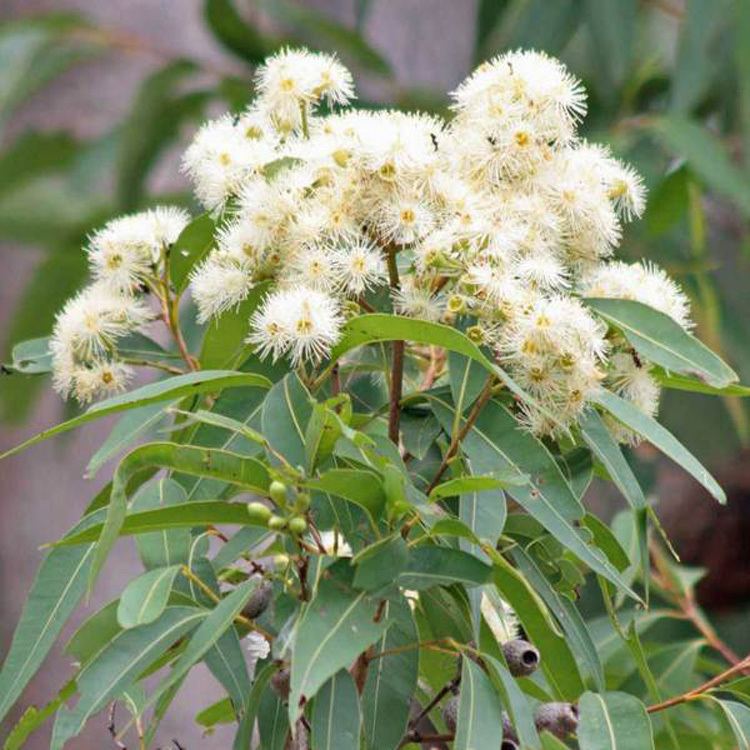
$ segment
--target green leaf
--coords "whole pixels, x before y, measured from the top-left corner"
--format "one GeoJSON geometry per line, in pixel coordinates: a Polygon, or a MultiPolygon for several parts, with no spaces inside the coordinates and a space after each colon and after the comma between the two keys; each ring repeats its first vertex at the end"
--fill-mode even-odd
{"type": "Polygon", "coordinates": [[[120,453],[137,439],[152,430],[165,416],[171,404],[157,403],[134,409],[125,413],[115,424],[110,433],[91,458],[86,467],[85,478],[93,478],[104,464],[120,453]]]}
{"type": "Polygon", "coordinates": [[[579,702],[579,722],[577,737],[581,750],[655,750],[651,723],[642,702],[633,696],[622,692],[597,693],[585,692],[579,702]]]}
{"type": "Polygon", "coordinates": [[[52,366],[51,362],[52,356],[49,350],[49,337],[42,337],[20,342],[14,346],[11,353],[11,362],[5,365],[5,369],[24,374],[39,374],[51,372],[52,366]]]}
{"type": "Polygon", "coordinates": [[[349,64],[357,65],[372,73],[387,76],[391,75],[391,68],[387,60],[358,33],[313,8],[291,0],[260,0],[261,7],[273,18],[292,27],[292,36],[299,39],[312,47],[325,50],[334,49],[349,64]]]}
{"type": "MultiPolygon", "coordinates": [[[[223,524],[228,525],[255,526],[259,525],[248,515],[246,504],[217,501],[195,501],[182,504],[129,514],[125,518],[118,535],[123,536],[157,533],[171,529],[184,529],[198,526],[223,524]]],[[[100,537],[104,524],[96,524],[86,531],[66,536],[53,546],[65,547],[95,541],[100,537]]]]}
{"type": "MultiPolygon", "coordinates": [[[[312,412],[311,398],[307,390],[295,373],[290,373],[272,387],[265,399],[261,413],[261,430],[271,447],[293,467],[305,465],[305,429],[312,412]]],[[[271,454],[270,459],[275,463],[279,463],[278,456],[271,454]]]]}
{"type": "Polygon", "coordinates": [[[335,495],[362,507],[370,516],[375,524],[381,516],[385,506],[386,498],[382,481],[375,473],[363,470],[347,469],[329,469],[318,478],[305,481],[305,487],[335,495]]]}
{"type": "Polygon", "coordinates": [[[529,750],[540,750],[541,746],[539,736],[536,727],[532,707],[530,702],[508,670],[501,662],[489,654],[482,654],[482,658],[508,712],[513,726],[523,747],[529,750]]]}
{"type": "Polygon", "coordinates": [[[600,389],[592,399],[619,421],[646,439],[690,474],[701,484],[721,503],[726,503],[726,495],[713,477],[675,437],[655,420],[641,411],[630,402],[604,389],[600,389]]]}
{"type": "Polygon", "coordinates": [[[204,662],[218,682],[225,688],[235,705],[239,707],[240,713],[247,700],[251,687],[251,682],[245,658],[244,650],[236,629],[232,628],[226,630],[204,657],[204,662]]]}
{"type": "MultiPolygon", "coordinates": [[[[0,720],[5,717],[28,683],[39,668],[65,624],[84,594],[94,550],[93,544],[71,548],[52,550],[46,557],[39,569],[24,607],[0,673],[0,720]]],[[[72,533],[86,528],[102,518],[102,512],[96,512],[85,518],[73,529],[72,533]]]]}
{"type": "Polygon", "coordinates": [[[419,414],[409,410],[403,410],[401,414],[400,426],[403,444],[407,451],[418,460],[424,459],[441,431],[441,427],[431,412],[419,414]]]}
{"type": "Polygon", "coordinates": [[[302,698],[312,699],[323,684],[340,669],[348,667],[358,655],[382,635],[389,623],[382,618],[377,622],[373,621],[379,605],[377,600],[366,593],[351,588],[351,576],[353,572],[346,561],[338,567],[343,577],[321,580],[315,595],[302,612],[297,624],[292,657],[289,708],[290,723],[294,723],[298,717],[302,698]]]}
{"type": "Polygon", "coordinates": [[[593,452],[606,469],[610,477],[633,510],[635,528],[637,533],[641,567],[647,591],[649,583],[649,562],[647,532],[647,507],[645,497],[636,477],[621,450],[604,423],[601,417],[593,408],[586,411],[579,421],[582,436],[593,452]]]}
{"type": "Polygon", "coordinates": [[[721,388],[717,388],[706,384],[691,378],[666,372],[660,368],[657,367],[653,369],[652,374],[660,385],[666,388],[710,395],[746,397],[750,397],[750,387],[744,385],[736,384],[721,388]]]}
{"type": "Polygon", "coordinates": [[[80,698],[74,708],[59,711],[49,750],[61,750],[66,742],[79,734],[88,718],[101,709],[124,689],[131,685],[134,679],[173,644],[191,630],[206,617],[206,611],[190,607],[168,607],[159,619],[148,625],[119,632],[94,659],[81,669],[76,678],[80,698]]]}
{"type": "Polygon", "coordinates": [[[667,370],[684,374],[718,388],[725,387],[739,380],[736,373],[704,344],[687,332],[669,316],[637,301],[624,299],[586,298],[585,302],[602,318],[621,331],[639,354],[649,361],[662,366],[667,370]]]}
{"type": "Polygon", "coordinates": [[[544,575],[532,557],[519,547],[513,551],[513,558],[519,570],[552,612],[561,626],[571,650],[577,661],[593,680],[598,689],[604,690],[605,679],[603,667],[594,642],[583,618],[573,603],[567,598],[557,592],[544,575]]]}
{"type": "Polygon", "coordinates": [[[252,351],[252,347],[245,342],[249,329],[249,321],[252,314],[261,302],[269,288],[271,282],[262,282],[252,288],[247,298],[240,303],[236,308],[228,310],[207,325],[200,356],[200,361],[203,368],[223,368],[233,369],[239,367],[252,351]]]}
{"type": "Polygon", "coordinates": [[[219,724],[226,724],[235,722],[237,718],[231,699],[227,697],[217,701],[201,711],[195,717],[196,723],[208,730],[219,724]]]}
{"type": "Polygon", "coordinates": [[[429,499],[434,501],[443,498],[452,497],[467,493],[477,493],[489,490],[506,488],[511,485],[519,486],[530,481],[527,476],[510,472],[504,472],[501,477],[492,475],[484,476],[478,475],[461,477],[449,480],[433,488],[429,495],[429,499]]]}
{"type": "Polygon", "coordinates": [[[230,51],[248,62],[255,64],[263,63],[264,59],[273,49],[273,44],[271,39],[264,36],[243,19],[238,13],[232,0],[204,0],[204,17],[209,27],[219,42],[230,51]]]}
{"type": "Polygon", "coordinates": [[[258,715],[258,732],[260,739],[260,750],[285,750],[289,727],[288,715],[283,702],[271,689],[266,689],[261,698],[258,715]]]}
{"type": "Polygon", "coordinates": [[[242,716],[233,746],[233,750],[246,750],[250,746],[252,733],[256,718],[260,708],[262,698],[265,694],[266,688],[271,677],[278,669],[278,665],[271,663],[265,665],[261,671],[255,675],[251,689],[243,707],[242,716]]]}
{"type": "MultiPolygon", "coordinates": [[[[208,214],[202,214],[187,225],[169,250],[169,259],[170,279],[175,291],[179,295],[183,293],[189,284],[190,274],[193,268],[201,262],[214,245],[215,223],[208,214]]],[[[214,366],[206,362],[201,358],[202,367],[209,369],[214,366]]]]}
{"type": "Polygon", "coordinates": [[[162,695],[185,676],[191,668],[203,658],[229,629],[233,627],[234,620],[241,612],[257,585],[254,580],[248,580],[238,586],[211,610],[192,635],[185,649],[168,674],[148,698],[144,708],[152,705],[162,695]]]}
{"type": "Polygon", "coordinates": [[[493,558],[494,568],[493,580],[501,596],[511,605],[518,616],[529,640],[539,649],[541,656],[541,667],[550,684],[560,698],[571,701],[576,700],[584,689],[577,662],[567,642],[553,621],[544,603],[525,577],[512,567],[502,556],[495,554],[493,558]]]}
{"type": "Polygon", "coordinates": [[[25,710],[21,717],[8,734],[3,746],[3,750],[21,750],[32,733],[42,726],[76,691],[76,685],[74,681],[69,681],[62,689],[55,698],[40,709],[35,706],[31,706],[25,710]]]}
{"type": "Polygon", "coordinates": [[[167,605],[174,581],[180,569],[179,564],[169,567],[153,569],[132,580],[124,589],[119,602],[117,616],[119,624],[126,629],[135,627],[153,622],[161,615],[167,605]]]}
{"type": "MultiPolygon", "coordinates": [[[[406,730],[410,711],[410,701],[417,687],[419,652],[415,648],[386,654],[370,662],[362,697],[365,735],[372,750],[396,750],[406,730]]],[[[418,641],[419,637],[411,610],[404,597],[386,601],[382,619],[393,622],[388,629],[373,646],[374,654],[394,649],[398,649],[418,641]]]]}
{"type": "Polygon", "coordinates": [[[737,701],[721,700],[717,700],[723,711],[737,741],[739,750],[750,750],[750,708],[746,705],[737,701]]]}
{"type": "Polygon", "coordinates": [[[369,591],[375,591],[390,585],[407,566],[409,553],[406,543],[399,533],[395,534],[372,544],[356,555],[352,562],[356,567],[353,583],[353,587],[369,591]]]}
{"type": "Polygon", "coordinates": [[[591,45],[597,70],[602,79],[601,89],[605,99],[612,99],[615,92],[622,87],[630,72],[634,58],[636,25],[638,13],[637,0],[585,0],[585,18],[589,28],[591,45]]]}
{"type": "Polygon", "coordinates": [[[671,151],[686,159],[693,172],[711,189],[735,202],[744,216],[750,218],[750,178],[732,163],[726,150],[717,137],[694,121],[677,115],[671,115],[649,121],[649,128],[671,151]]]}
{"type": "Polygon", "coordinates": [[[342,669],[327,681],[320,690],[315,699],[311,719],[311,746],[321,750],[348,750],[359,747],[362,720],[357,690],[353,679],[346,669],[342,669]]]}
{"type": "Polygon", "coordinates": [[[398,578],[399,585],[403,588],[421,590],[438,585],[448,585],[452,583],[460,583],[466,586],[476,586],[489,582],[492,572],[492,568],[472,555],[452,548],[429,545],[423,545],[412,549],[405,571],[398,578]]]}
{"type": "MultiPolygon", "coordinates": [[[[490,401],[484,408],[476,422],[462,442],[462,448],[469,459],[473,472],[489,473],[498,470],[529,475],[531,482],[523,486],[510,486],[507,491],[526,511],[543,525],[561,543],[586,564],[632,596],[636,596],[619,573],[599,550],[591,546],[575,523],[583,517],[583,507],[563,475],[557,463],[544,445],[530,433],[522,429],[513,415],[497,401],[490,401]]],[[[447,430],[452,423],[452,413],[449,405],[432,397],[431,402],[436,415],[447,430]]]]}
{"type": "Polygon", "coordinates": [[[502,712],[500,702],[491,682],[483,670],[472,659],[466,658],[462,660],[461,681],[456,730],[453,746],[456,750],[478,750],[495,746],[502,737],[502,712]]]}
{"type": "Polygon", "coordinates": [[[44,440],[105,416],[154,403],[210,392],[215,392],[227,388],[252,387],[269,387],[271,382],[266,378],[258,374],[227,371],[204,370],[174,377],[147,385],[124,394],[103,401],[91,407],[81,415],[42,432],[0,455],[0,459],[6,458],[44,440]]]}
{"type": "Polygon", "coordinates": [[[114,474],[110,503],[107,508],[106,519],[96,547],[90,573],[90,586],[94,582],[119,534],[126,515],[128,495],[127,484],[132,477],[147,468],[155,467],[168,468],[191,475],[218,478],[256,493],[265,494],[270,482],[267,468],[255,458],[241,456],[224,451],[194,446],[183,446],[172,443],[150,443],[135,449],[122,460],[114,474]]]}
{"type": "MultiPolygon", "coordinates": [[[[402,340],[434,345],[461,354],[478,363],[505,384],[509,391],[526,402],[541,408],[504,370],[494,363],[466,336],[455,328],[437,323],[394,315],[376,313],[359,316],[350,320],[343,326],[340,340],[331,353],[331,361],[334,362],[351,350],[361,345],[387,341],[402,340]]],[[[550,417],[556,425],[558,420],[542,408],[542,412],[550,417]]]]}
{"type": "Polygon", "coordinates": [[[142,202],[149,173],[165,149],[178,138],[181,128],[187,120],[200,118],[209,98],[207,92],[193,91],[186,94],[178,93],[179,88],[184,86],[186,78],[197,73],[199,69],[194,62],[182,59],[170,62],[145,78],[137,94],[128,109],[128,115],[121,124],[116,186],[118,206],[127,211],[133,210],[142,202]]]}

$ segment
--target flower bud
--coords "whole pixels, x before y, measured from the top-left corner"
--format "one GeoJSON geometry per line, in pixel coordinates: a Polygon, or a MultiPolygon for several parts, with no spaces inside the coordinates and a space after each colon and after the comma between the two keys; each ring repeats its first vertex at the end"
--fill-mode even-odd
{"type": "Polygon", "coordinates": [[[267,524],[271,516],[271,511],[267,506],[260,502],[252,502],[247,505],[248,514],[252,520],[262,524],[267,524]]]}
{"type": "Polygon", "coordinates": [[[459,697],[455,694],[445,703],[442,709],[442,716],[447,728],[451,733],[455,733],[457,724],[457,720],[459,703],[459,697]]]}
{"type": "Polygon", "coordinates": [[[273,591],[271,584],[263,581],[252,593],[247,603],[242,612],[245,617],[252,620],[260,616],[267,608],[271,600],[273,591]]]}
{"type": "Polygon", "coordinates": [[[546,731],[563,740],[570,734],[576,733],[578,723],[578,708],[573,704],[561,702],[551,702],[539,706],[535,713],[535,721],[538,731],[546,731]]]}
{"type": "Polygon", "coordinates": [[[468,328],[467,327],[466,334],[471,341],[477,344],[481,344],[484,343],[485,335],[484,337],[484,332],[480,326],[475,325],[468,328]]]}
{"type": "Polygon", "coordinates": [[[295,503],[295,510],[302,512],[306,511],[310,507],[311,501],[310,495],[305,492],[301,492],[297,497],[295,503]]]}
{"type": "Polygon", "coordinates": [[[290,560],[289,556],[283,553],[279,553],[273,557],[273,561],[275,568],[279,569],[286,568],[289,564],[290,560]]]}
{"type": "Polygon", "coordinates": [[[287,488],[283,482],[276,480],[271,482],[269,489],[269,495],[276,504],[281,506],[285,505],[287,488]]]}
{"type": "Polygon", "coordinates": [[[270,681],[271,687],[278,697],[284,700],[288,699],[290,690],[290,670],[287,668],[283,668],[273,674],[270,681]]]}
{"type": "Polygon", "coordinates": [[[271,515],[268,521],[268,528],[273,531],[281,531],[285,529],[287,525],[287,520],[281,516],[275,515],[271,515]]]}
{"type": "Polygon", "coordinates": [[[511,674],[515,677],[527,676],[535,672],[539,665],[540,661],[540,655],[538,650],[530,643],[522,639],[515,639],[506,642],[502,646],[503,653],[511,674]]]}
{"type": "Polygon", "coordinates": [[[307,528],[307,523],[305,519],[301,516],[296,516],[289,520],[288,525],[290,531],[294,534],[299,535],[305,532],[307,528]]]}

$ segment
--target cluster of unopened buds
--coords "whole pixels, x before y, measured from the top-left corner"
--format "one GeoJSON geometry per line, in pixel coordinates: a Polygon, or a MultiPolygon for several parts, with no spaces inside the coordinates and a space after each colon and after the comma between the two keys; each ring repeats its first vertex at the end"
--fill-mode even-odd
{"type": "MultiPolygon", "coordinates": [[[[468,326],[472,339],[486,347],[535,402],[521,405],[519,420],[538,435],[552,435],[574,423],[602,383],[650,415],[656,411],[660,391],[647,362],[634,357],[626,342],[596,319],[579,298],[589,296],[635,299],[663,311],[688,330],[691,325],[687,300],[673,281],[654,265],[611,260],[626,224],[644,211],[645,191],[640,176],[603,147],[581,140],[576,130],[586,111],[585,92],[559,61],[538,52],[512,51],[481,65],[452,94],[454,116],[447,121],[431,115],[344,107],[355,97],[351,74],[334,56],[287,49],[268,59],[256,74],[257,97],[247,111],[205,123],[186,151],[183,163],[198,198],[219,223],[216,246],[192,273],[191,289],[200,322],[208,322],[237,307],[260,283],[271,282],[270,289],[248,323],[247,339],[261,356],[288,358],[293,366],[319,364],[330,353],[348,316],[374,308],[429,321],[468,326]]],[[[114,221],[92,236],[88,251],[95,283],[65,306],[52,337],[57,389],[84,402],[125,387],[130,366],[118,353],[118,341],[153,318],[150,300],[166,295],[165,256],[189,217],[178,209],[158,209],[114,221]]],[[[620,440],[632,439],[624,429],[613,427],[620,440]]]]}

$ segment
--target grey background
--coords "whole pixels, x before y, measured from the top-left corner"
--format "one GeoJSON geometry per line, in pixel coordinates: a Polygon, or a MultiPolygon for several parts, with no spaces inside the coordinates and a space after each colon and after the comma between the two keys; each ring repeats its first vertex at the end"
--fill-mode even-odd
{"type": "MultiPolygon", "coordinates": [[[[0,463],[0,654],[5,652],[43,551],[38,548],[74,523],[107,474],[106,467],[94,481],[81,478],[87,459],[106,436],[110,425],[100,422],[0,463]]],[[[366,25],[366,38],[392,62],[398,83],[450,89],[465,76],[471,65],[476,0],[374,0],[366,25]]],[[[165,61],[155,54],[113,52],[72,70],[45,89],[17,114],[11,126],[16,133],[26,128],[54,130],[64,128],[83,138],[102,134],[123,116],[142,78],[165,61]]],[[[0,20],[51,10],[79,10],[98,23],[135,34],[163,56],[187,54],[223,69],[236,69],[236,64],[221,51],[201,23],[201,0],[0,0],[0,20]]],[[[175,736],[186,749],[224,750],[232,745],[230,730],[202,738],[192,719],[196,712],[212,702],[219,694],[212,677],[202,668],[183,690],[158,735],[164,746],[175,736]]],[[[31,248],[0,243],[0,318],[3,331],[38,256],[31,248]]],[[[76,622],[116,595],[137,569],[131,546],[123,543],[110,561],[89,606],[81,609],[76,622]]],[[[19,428],[0,427],[0,450],[60,420],[62,410],[59,398],[48,390],[38,403],[31,418],[19,428]]],[[[61,685],[72,670],[57,648],[24,694],[21,705],[42,704],[52,697],[52,687],[61,685]]],[[[115,747],[106,730],[106,717],[95,718],[72,746],[83,750],[115,747]]],[[[307,0],[311,4],[346,21],[354,20],[354,0],[307,0]]],[[[174,155],[154,176],[160,188],[182,186],[174,155]]],[[[31,750],[48,748],[49,728],[39,732],[26,746],[31,750]]],[[[378,96],[377,88],[364,82],[360,87],[365,95],[378,96]]]]}

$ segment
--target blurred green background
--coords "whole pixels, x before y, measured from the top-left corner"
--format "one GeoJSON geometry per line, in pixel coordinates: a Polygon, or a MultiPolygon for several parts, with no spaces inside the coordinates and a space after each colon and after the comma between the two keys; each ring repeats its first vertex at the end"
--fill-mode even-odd
{"type": "MultiPolygon", "coordinates": [[[[646,257],[664,266],[691,295],[700,335],[750,381],[750,0],[107,0],[3,0],[0,10],[0,273],[1,361],[9,360],[13,343],[49,333],[55,312],[84,280],[85,262],[81,247],[88,232],[112,216],[161,202],[176,202],[198,211],[178,170],[180,152],[201,120],[226,109],[240,111],[250,99],[253,67],[282,44],[301,44],[338,53],[356,74],[361,106],[396,106],[447,113],[447,94],[481,61],[514,47],[538,48],[562,59],[589,90],[589,113],[581,131],[588,138],[609,143],[616,153],[639,167],[649,188],[649,208],[643,220],[628,226],[619,256],[630,260],[646,257]]],[[[646,447],[638,452],[639,465],[660,498],[660,511],[691,563],[711,566],[713,580],[727,583],[711,604],[734,608],[719,624],[740,650],[748,647],[746,604],[750,599],[750,559],[745,551],[750,528],[750,412],[743,401],[672,392],[662,405],[663,420],[727,485],[731,506],[722,514],[676,470],[654,459],[646,447]]],[[[49,448],[0,466],[0,608],[8,616],[0,625],[0,645],[5,643],[38,558],[37,548],[82,511],[80,475],[87,451],[107,434],[104,424],[60,448],[49,448]],[[44,523],[21,521],[27,503],[44,512],[44,523]],[[36,477],[31,470],[42,459],[46,470],[36,477]]],[[[63,406],[48,391],[46,378],[0,377],[0,436],[3,446],[56,419],[63,406]]],[[[600,488],[592,499],[606,513],[614,498],[600,488]]]]}

